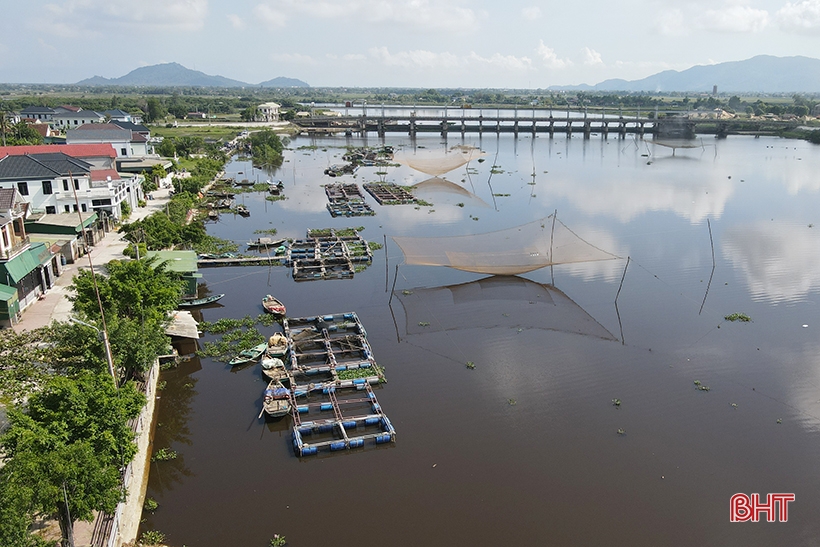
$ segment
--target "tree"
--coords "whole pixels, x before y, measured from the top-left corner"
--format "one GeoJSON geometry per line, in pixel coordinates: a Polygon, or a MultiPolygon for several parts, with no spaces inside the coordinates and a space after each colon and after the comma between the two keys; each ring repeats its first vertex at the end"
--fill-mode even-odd
{"type": "MultiPolygon", "coordinates": [[[[136,417],[145,403],[145,399],[130,382],[118,390],[106,375],[85,372],[74,379],[54,376],[44,388],[29,399],[27,413],[15,408],[9,411],[9,429],[0,441],[8,462],[0,471],[0,482],[3,486],[0,496],[12,493],[17,497],[15,509],[30,517],[37,511],[58,517],[65,546],[73,546],[73,524],[78,520],[92,520],[94,510],[112,511],[123,496],[120,481],[120,469],[132,460],[136,452],[133,433],[127,422],[136,417]]],[[[0,511],[0,532],[13,534],[20,522],[0,511]]]]}
{"type": "Polygon", "coordinates": [[[157,153],[164,157],[171,157],[171,158],[176,156],[176,148],[174,139],[165,137],[160,144],[156,149],[157,153]]]}
{"type": "Polygon", "coordinates": [[[147,123],[154,122],[162,119],[167,113],[167,111],[159,99],[152,97],[147,99],[145,113],[147,123]]]}
{"type": "Polygon", "coordinates": [[[37,390],[40,384],[48,378],[47,350],[43,345],[44,330],[40,329],[18,333],[10,329],[1,329],[0,334],[0,400],[20,400],[33,391],[37,390]]]}
{"type": "Polygon", "coordinates": [[[241,120],[248,122],[254,121],[257,111],[255,107],[250,106],[241,111],[241,120]]]}

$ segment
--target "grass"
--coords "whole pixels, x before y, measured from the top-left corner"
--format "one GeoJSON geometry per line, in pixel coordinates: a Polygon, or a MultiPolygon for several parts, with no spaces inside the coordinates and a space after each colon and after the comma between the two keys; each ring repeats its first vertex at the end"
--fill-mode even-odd
{"type": "Polygon", "coordinates": [[[199,125],[195,126],[166,127],[159,125],[151,125],[151,132],[152,136],[167,137],[200,136],[204,138],[218,140],[231,140],[242,132],[243,128],[239,127],[199,125]]]}
{"type": "Polygon", "coordinates": [[[163,447],[155,452],[151,459],[152,462],[165,461],[170,461],[175,459],[179,456],[176,452],[168,448],[163,447]]]}

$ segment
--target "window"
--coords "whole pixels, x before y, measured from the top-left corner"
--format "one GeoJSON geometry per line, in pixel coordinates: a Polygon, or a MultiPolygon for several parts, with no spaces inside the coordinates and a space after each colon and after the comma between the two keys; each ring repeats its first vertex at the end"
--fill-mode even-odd
{"type": "Polygon", "coordinates": [[[69,190],[68,181],[67,179],[63,179],[62,184],[63,182],[63,189],[64,191],[68,191],[69,190]]]}
{"type": "Polygon", "coordinates": [[[110,198],[106,199],[93,199],[92,202],[92,206],[95,207],[106,206],[110,206],[112,203],[110,198]]]}
{"type": "Polygon", "coordinates": [[[87,205],[84,203],[82,203],[81,206],[81,211],[83,212],[87,212],[87,205]]]}
{"type": "Polygon", "coordinates": [[[72,207],[74,212],[77,212],[77,206],[75,203],[72,207]]]}
{"type": "Polygon", "coordinates": [[[127,149],[125,148],[121,148],[121,156],[126,156],[127,154],[127,149]]]}
{"type": "Polygon", "coordinates": [[[80,182],[78,179],[74,179],[74,188],[77,190],[81,189],[80,188],[80,182]]]}
{"type": "Polygon", "coordinates": [[[18,182],[18,190],[21,195],[29,195],[27,182],[18,182]]]}
{"type": "Polygon", "coordinates": [[[56,214],[56,207],[54,206],[46,206],[46,214],[56,214]]]}
{"type": "Polygon", "coordinates": [[[43,193],[46,194],[52,194],[52,182],[48,180],[44,180],[46,181],[42,181],[42,185],[43,193]]]}
{"type": "Polygon", "coordinates": [[[69,205],[64,205],[64,210],[66,213],[70,212],[70,208],[69,205]]]}

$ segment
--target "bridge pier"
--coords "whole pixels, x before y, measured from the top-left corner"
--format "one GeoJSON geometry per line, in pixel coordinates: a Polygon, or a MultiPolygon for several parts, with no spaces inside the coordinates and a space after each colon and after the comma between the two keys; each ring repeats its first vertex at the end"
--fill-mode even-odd
{"type": "Polygon", "coordinates": [[[568,117],[566,124],[566,132],[567,138],[571,138],[572,136],[572,122],[571,122],[568,117]]]}
{"type": "Polygon", "coordinates": [[[518,137],[519,131],[519,121],[516,119],[514,123],[514,126],[513,131],[515,136],[518,137]]]}
{"type": "Polygon", "coordinates": [[[602,127],[602,134],[604,139],[607,139],[608,137],[608,128],[609,122],[603,122],[602,127]]]}
{"type": "Polygon", "coordinates": [[[549,133],[549,137],[552,138],[554,137],[554,120],[552,116],[552,114],[549,119],[549,127],[548,129],[549,133]]]}
{"type": "Polygon", "coordinates": [[[589,140],[591,135],[591,123],[589,120],[585,120],[584,123],[583,132],[584,138],[585,140],[589,140]]]}

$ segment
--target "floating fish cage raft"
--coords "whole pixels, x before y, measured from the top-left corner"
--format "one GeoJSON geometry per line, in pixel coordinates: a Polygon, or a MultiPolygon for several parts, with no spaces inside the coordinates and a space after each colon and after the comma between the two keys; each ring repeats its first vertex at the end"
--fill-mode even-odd
{"type": "Polygon", "coordinates": [[[381,205],[417,204],[417,200],[413,195],[403,188],[397,185],[389,183],[365,183],[362,187],[381,205]]]}
{"type": "Polygon", "coordinates": [[[377,399],[372,387],[385,381],[383,371],[374,358],[363,326],[354,312],[299,318],[285,318],[282,325],[288,342],[287,365],[284,381],[289,383],[293,428],[292,435],[294,451],[300,456],[312,455],[321,450],[333,451],[361,447],[368,443],[377,444],[395,442],[396,432],[377,399]],[[302,415],[311,415],[309,420],[302,415]]]}
{"type": "Polygon", "coordinates": [[[325,230],[309,230],[306,239],[294,240],[288,248],[286,256],[286,263],[292,267],[292,276],[294,280],[299,281],[340,278],[352,278],[355,273],[354,263],[365,263],[369,264],[372,260],[372,253],[368,244],[355,229],[339,230],[329,229],[325,230]]]}
{"type": "Polygon", "coordinates": [[[328,198],[328,203],[327,207],[332,217],[345,216],[368,216],[376,214],[366,202],[357,184],[340,184],[329,184],[325,186],[325,191],[328,198]]]}

